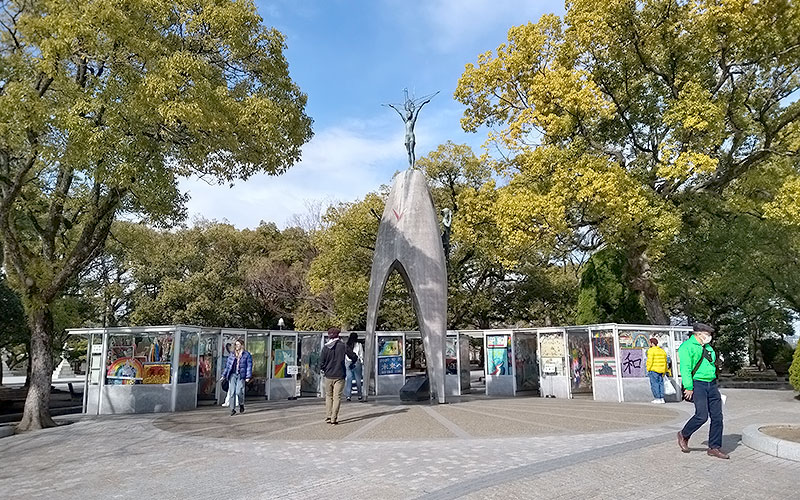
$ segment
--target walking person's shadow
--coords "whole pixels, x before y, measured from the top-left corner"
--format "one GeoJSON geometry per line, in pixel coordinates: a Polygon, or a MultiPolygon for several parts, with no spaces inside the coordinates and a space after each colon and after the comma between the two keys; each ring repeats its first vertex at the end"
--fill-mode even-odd
{"type": "MultiPolygon", "coordinates": [[[[729,454],[738,448],[741,443],[742,434],[729,434],[727,435],[723,435],[722,441],[722,445],[721,449],[725,452],[729,454]]],[[[703,451],[707,450],[708,441],[704,439],[703,443],[707,448],[690,448],[690,451],[703,451]]]]}

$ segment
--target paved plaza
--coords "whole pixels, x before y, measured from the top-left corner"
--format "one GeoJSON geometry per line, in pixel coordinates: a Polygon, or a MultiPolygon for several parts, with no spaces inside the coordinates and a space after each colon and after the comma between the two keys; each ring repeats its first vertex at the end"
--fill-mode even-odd
{"type": "Polygon", "coordinates": [[[225,408],[211,407],[174,414],[70,418],[76,422],[62,427],[0,439],[0,497],[11,499],[48,498],[186,498],[199,499],[280,498],[370,499],[417,498],[639,498],[791,498],[797,495],[800,464],[754,451],[740,443],[742,428],[753,423],[800,423],[800,404],[790,391],[726,390],[724,450],[731,452],[731,461],[715,459],[705,455],[706,424],[690,441],[693,451],[688,455],[680,453],[674,436],[693,408],[688,402],[659,405],[532,398],[467,397],[447,405],[401,404],[395,397],[367,403],[343,403],[339,426],[324,425],[323,402],[314,400],[250,403],[246,414],[230,417],[225,408]]]}

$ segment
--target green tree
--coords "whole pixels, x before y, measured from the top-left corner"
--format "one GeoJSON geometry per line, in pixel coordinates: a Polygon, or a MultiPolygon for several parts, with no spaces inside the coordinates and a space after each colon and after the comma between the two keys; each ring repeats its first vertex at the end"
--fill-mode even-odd
{"type": "Polygon", "coordinates": [[[626,269],[625,256],[615,249],[605,248],[593,254],[581,271],[580,284],[577,305],[576,324],[615,323],[632,323],[637,324],[646,323],[647,317],[641,301],[641,294],[628,288],[630,281],[625,275],[626,269]]]}
{"type": "MultiPolygon", "coordinates": [[[[25,319],[24,310],[21,301],[14,291],[8,287],[4,278],[0,274],[0,352],[7,351],[10,356],[9,363],[10,368],[22,361],[27,357],[24,352],[20,352],[20,346],[24,345],[30,340],[30,334],[25,319]]],[[[0,365],[0,385],[2,385],[3,370],[0,365]]]]}
{"type": "Polygon", "coordinates": [[[790,376],[790,384],[794,387],[796,391],[800,391],[800,343],[799,341],[794,351],[793,360],[789,370],[790,376]]]}
{"type": "Polygon", "coordinates": [[[783,0],[687,0],[576,0],[568,3],[564,19],[548,14],[537,23],[510,28],[507,43],[479,57],[477,65],[468,64],[454,96],[467,106],[461,125],[472,132],[482,125],[506,125],[490,137],[508,152],[508,160],[497,161],[497,172],[510,180],[499,192],[493,208],[499,229],[511,252],[525,252],[532,246],[570,245],[575,251],[591,251],[603,244],[624,250],[631,288],[642,293],[649,320],[657,325],[669,323],[659,290],[658,263],[681,230],[684,206],[706,198],[724,198],[739,185],[760,177],[772,183],[770,198],[762,201],[765,216],[797,221],[800,180],[795,159],[800,145],[800,102],[788,99],[800,86],[799,10],[796,3],[783,0]]]}
{"type": "Polygon", "coordinates": [[[67,286],[101,251],[117,214],[139,215],[151,224],[168,225],[182,218],[184,196],[178,191],[178,176],[196,175],[229,183],[258,172],[282,173],[300,158],[300,146],[311,137],[310,120],[304,113],[306,98],[289,77],[282,34],[263,26],[251,0],[206,0],[151,2],[141,0],[82,2],[63,0],[6,0],[0,13],[0,188],[0,228],[9,280],[22,299],[31,333],[32,379],[20,431],[54,425],[48,407],[52,365],[48,349],[53,333],[52,306],[67,286]]]}

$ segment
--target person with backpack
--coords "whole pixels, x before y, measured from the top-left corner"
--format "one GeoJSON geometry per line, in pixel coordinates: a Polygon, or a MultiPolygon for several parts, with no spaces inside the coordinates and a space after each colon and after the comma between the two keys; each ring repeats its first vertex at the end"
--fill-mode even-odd
{"type": "Polygon", "coordinates": [[[693,335],[682,343],[678,350],[682,383],[684,390],[684,399],[694,402],[695,414],[687,422],[683,428],[677,435],[678,444],[682,452],[689,453],[688,441],[692,434],[700,428],[710,417],[711,421],[709,432],[707,455],[722,459],[729,459],[729,455],[721,451],[723,429],[722,398],[716,381],[716,354],[710,344],[714,330],[711,326],[701,323],[695,323],[693,327],[693,335]]]}
{"type": "Polygon", "coordinates": [[[346,344],[348,349],[352,351],[359,358],[355,361],[346,360],[346,366],[345,391],[346,401],[351,401],[352,385],[355,381],[357,392],[358,401],[363,401],[362,390],[362,375],[364,352],[362,345],[358,341],[358,334],[352,331],[346,344]]]}
{"type": "Polygon", "coordinates": [[[328,340],[323,349],[320,362],[321,369],[324,375],[324,381],[326,404],[326,417],[325,422],[334,425],[338,425],[338,415],[344,386],[345,372],[345,355],[353,361],[357,361],[358,357],[349,346],[339,340],[340,329],[331,327],[328,331],[328,340]]]}

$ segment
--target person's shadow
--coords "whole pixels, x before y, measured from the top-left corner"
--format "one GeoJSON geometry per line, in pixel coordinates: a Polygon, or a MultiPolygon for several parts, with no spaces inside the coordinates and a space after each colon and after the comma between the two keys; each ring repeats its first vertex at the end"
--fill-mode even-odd
{"type": "MultiPolygon", "coordinates": [[[[741,443],[742,434],[730,434],[728,435],[723,435],[722,444],[721,450],[729,454],[738,448],[741,443]]],[[[691,448],[690,446],[690,451],[703,451],[707,450],[708,443],[707,439],[702,442],[707,448],[691,448]]]]}

